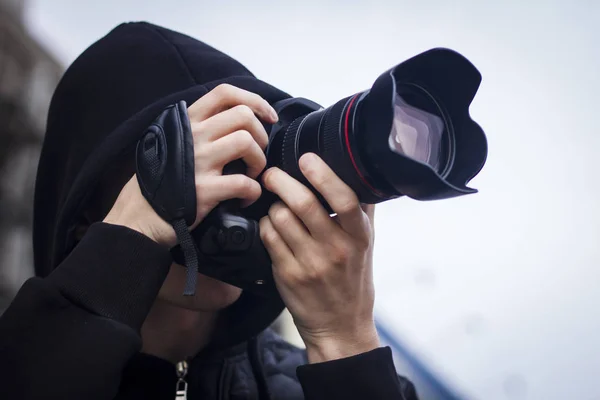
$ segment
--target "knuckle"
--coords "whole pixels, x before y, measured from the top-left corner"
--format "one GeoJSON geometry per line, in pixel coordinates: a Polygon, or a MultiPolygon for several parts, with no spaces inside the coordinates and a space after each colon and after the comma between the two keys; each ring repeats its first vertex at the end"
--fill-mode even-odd
{"type": "Polygon", "coordinates": [[[233,85],[227,84],[220,84],[213,89],[214,93],[220,97],[226,97],[231,95],[234,89],[233,85]]]}
{"type": "Polygon", "coordinates": [[[304,255],[302,262],[304,266],[303,270],[307,272],[312,278],[317,278],[317,272],[319,268],[322,263],[322,261],[319,257],[314,251],[310,253],[304,255]]]}
{"type": "Polygon", "coordinates": [[[246,105],[242,104],[235,107],[235,111],[239,117],[242,121],[249,121],[255,118],[254,113],[251,108],[246,105]]]}
{"type": "Polygon", "coordinates": [[[288,285],[293,287],[298,285],[298,274],[292,271],[284,266],[283,268],[273,268],[273,272],[275,276],[275,278],[284,282],[286,286],[288,285]]]}
{"type": "Polygon", "coordinates": [[[288,278],[290,283],[295,286],[310,286],[319,281],[320,275],[316,269],[312,268],[307,268],[305,267],[301,269],[294,272],[290,272],[288,278]]]}
{"type": "Polygon", "coordinates": [[[253,147],[254,140],[252,136],[248,131],[244,130],[241,130],[236,132],[235,137],[236,144],[239,150],[243,152],[247,151],[248,150],[253,147]]]}
{"type": "Polygon", "coordinates": [[[295,205],[295,209],[296,209],[298,214],[302,217],[309,215],[315,211],[318,204],[316,198],[310,196],[306,196],[298,200],[298,201],[295,205]]]}
{"type": "Polygon", "coordinates": [[[335,250],[331,252],[330,257],[332,263],[336,266],[342,266],[346,264],[348,260],[348,256],[343,251],[335,250]]]}
{"type": "Polygon", "coordinates": [[[289,209],[285,207],[277,207],[272,211],[271,220],[278,225],[283,226],[288,224],[292,221],[293,217],[293,215],[289,209]]]}
{"type": "Polygon", "coordinates": [[[260,231],[260,235],[261,239],[264,243],[270,244],[274,244],[277,240],[277,235],[275,231],[272,228],[268,227],[261,227],[260,231]]]}
{"type": "Polygon", "coordinates": [[[329,257],[332,263],[336,265],[343,265],[347,263],[351,257],[352,253],[352,248],[343,242],[339,242],[332,246],[329,252],[329,257]]]}
{"type": "Polygon", "coordinates": [[[248,91],[247,94],[249,101],[250,101],[254,104],[258,104],[261,101],[265,101],[261,96],[254,92],[250,91],[248,91]]]}
{"type": "Polygon", "coordinates": [[[243,175],[235,175],[234,180],[234,186],[238,188],[239,192],[245,193],[250,192],[253,188],[253,183],[251,179],[243,175]]]}
{"type": "Polygon", "coordinates": [[[302,283],[307,284],[307,285],[322,281],[324,279],[324,275],[323,269],[319,267],[317,263],[313,261],[311,266],[303,270],[302,277],[302,283]]]}
{"type": "Polygon", "coordinates": [[[328,263],[327,255],[315,248],[314,251],[307,252],[301,255],[300,259],[302,267],[300,270],[302,281],[306,284],[313,284],[325,281],[330,270],[326,267],[328,263]]]}
{"type": "Polygon", "coordinates": [[[339,204],[334,211],[339,214],[347,214],[355,211],[359,207],[359,203],[357,197],[349,194],[339,202],[339,204]]]}
{"type": "Polygon", "coordinates": [[[203,121],[200,122],[196,121],[190,121],[190,125],[193,137],[200,137],[202,133],[203,129],[203,121]]]}

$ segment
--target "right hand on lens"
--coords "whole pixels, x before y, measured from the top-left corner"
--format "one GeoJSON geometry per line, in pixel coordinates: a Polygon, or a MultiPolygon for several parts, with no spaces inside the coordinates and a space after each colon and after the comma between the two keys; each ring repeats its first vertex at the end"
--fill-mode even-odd
{"type": "MultiPolygon", "coordinates": [[[[194,141],[197,212],[196,219],[191,229],[195,228],[215,206],[224,201],[237,198],[247,205],[257,200],[261,194],[261,186],[255,179],[265,167],[266,159],[264,151],[268,143],[268,136],[257,116],[269,123],[277,123],[277,114],[267,101],[256,94],[228,85],[224,84],[217,87],[190,106],[188,112],[194,141]],[[224,166],[237,159],[242,159],[247,167],[247,174],[222,175],[224,166]]],[[[161,218],[152,208],[141,193],[135,174],[122,190],[104,222],[128,227],[140,232],[160,244],[171,247],[175,245],[177,240],[172,226],[161,218]]]]}

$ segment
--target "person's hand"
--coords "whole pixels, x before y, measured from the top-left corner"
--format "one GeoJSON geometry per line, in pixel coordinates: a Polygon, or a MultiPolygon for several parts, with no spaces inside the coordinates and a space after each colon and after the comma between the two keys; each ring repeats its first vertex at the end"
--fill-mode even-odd
{"type": "MultiPolygon", "coordinates": [[[[267,101],[256,94],[225,84],[217,87],[198,100],[187,109],[194,139],[196,192],[197,200],[197,217],[192,229],[220,202],[235,198],[242,199],[245,205],[251,204],[261,196],[261,186],[255,179],[265,167],[266,161],[264,150],[268,143],[268,136],[257,116],[269,123],[276,123],[277,114],[267,101]],[[247,174],[222,175],[223,166],[241,157],[247,165],[247,174]]],[[[157,242],[170,247],[176,244],[176,236],[173,228],[157,214],[142,195],[135,174],[132,179],[126,184],[104,222],[126,226],[142,233],[157,242]]]]}
{"type": "Polygon", "coordinates": [[[311,363],[346,357],[372,350],[380,346],[373,319],[374,291],[372,272],[373,225],[374,206],[361,205],[355,193],[315,154],[305,154],[300,159],[300,169],[309,182],[322,194],[338,217],[331,218],[327,211],[308,188],[278,168],[271,168],[264,173],[263,180],[266,189],[278,195],[282,200],[271,207],[268,215],[260,220],[261,238],[272,259],[274,277],[279,291],[292,316],[307,349],[308,356],[311,363]]]}

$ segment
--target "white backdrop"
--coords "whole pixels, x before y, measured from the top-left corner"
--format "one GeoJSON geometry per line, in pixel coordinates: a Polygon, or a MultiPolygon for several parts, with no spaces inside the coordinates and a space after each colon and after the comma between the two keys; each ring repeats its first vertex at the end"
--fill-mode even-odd
{"type": "Polygon", "coordinates": [[[107,0],[100,2],[76,0],[32,0],[27,17],[32,30],[69,64],[84,48],[123,20],[147,20],[190,34],[236,57],[260,77],[294,95],[310,98],[326,106],[344,96],[368,88],[380,73],[397,63],[431,47],[446,46],[461,52],[481,70],[484,80],[470,111],[487,133],[489,144],[488,163],[471,185],[481,190],[477,195],[434,203],[419,203],[406,199],[385,203],[377,210],[376,277],[378,317],[438,375],[467,397],[477,399],[600,399],[600,386],[595,384],[600,365],[600,313],[596,310],[600,300],[600,221],[596,168],[600,140],[596,94],[600,92],[599,1],[386,1],[195,1],[107,0]]]}

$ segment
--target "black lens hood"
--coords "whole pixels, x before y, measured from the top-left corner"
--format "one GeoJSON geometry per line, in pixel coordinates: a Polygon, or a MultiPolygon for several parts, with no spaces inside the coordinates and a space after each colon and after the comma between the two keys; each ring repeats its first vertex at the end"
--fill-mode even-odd
{"type": "Polygon", "coordinates": [[[361,98],[357,111],[361,131],[368,132],[368,139],[363,139],[361,150],[364,165],[369,169],[369,173],[377,179],[384,180],[400,194],[419,200],[433,200],[453,197],[477,192],[465,185],[482,169],[487,156],[487,142],[483,129],[469,116],[469,107],[477,91],[481,81],[481,75],[472,63],[459,53],[445,48],[435,48],[411,58],[380,75],[369,92],[361,98]],[[447,166],[443,171],[437,172],[430,166],[390,150],[388,140],[394,117],[394,96],[399,87],[408,85],[425,92],[438,107],[444,120],[451,148],[447,166]]]}

